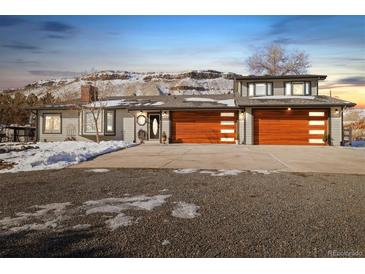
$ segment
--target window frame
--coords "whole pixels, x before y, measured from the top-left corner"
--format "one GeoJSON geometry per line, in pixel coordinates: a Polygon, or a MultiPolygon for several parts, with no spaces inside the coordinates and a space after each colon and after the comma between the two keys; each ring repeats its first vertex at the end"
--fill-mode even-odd
{"type": "MultiPolygon", "coordinates": [[[[95,122],[93,116],[92,111],[88,110],[84,110],[83,117],[83,133],[86,134],[96,134],[96,129],[95,127],[95,131],[87,131],[87,119],[86,117],[89,112],[91,116],[92,114],[92,119],[93,125],[95,122]]],[[[99,134],[103,133],[102,130],[103,125],[102,122],[102,115],[104,114],[99,114],[101,115],[97,118],[101,120],[100,121],[99,134]]],[[[103,111],[102,109],[101,111],[103,111]]]]}
{"type": "Polygon", "coordinates": [[[62,134],[62,113],[58,113],[59,112],[55,113],[42,113],[42,134],[62,134]],[[60,120],[60,128],[58,132],[51,132],[47,131],[45,127],[46,127],[46,117],[47,115],[58,116],[59,116],[60,120]]]}
{"type": "Polygon", "coordinates": [[[284,92],[285,96],[311,96],[312,94],[312,85],[311,81],[285,81],[284,84],[284,92]],[[302,83],[303,85],[303,90],[304,90],[303,94],[299,95],[293,95],[293,84],[299,84],[297,83],[302,83]],[[286,88],[286,84],[289,83],[290,83],[290,95],[287,95],[286,88]],[[307,95],[306,93],[306,86],[307,82],[308,83],[309,90],[307,95]]]}
{"type": "Polygon", "coordinates": [[[274,83],[270,81],[267,81],[263,82],[247,82],[247,91],[248,97],[257,97],[269,96],[273,96],[274,94],[274,83]],[[256,92],[256,84],[265,84],[265,95],[257,95],[256,92]],[[252,83],[254,88],[253,91],[253,96],[250,95],[249,92],[250,88],[249,88],[252,83]],[[268,88],[269,84],[268,86],[269,83],[271,86],[271,94],[268,93],[269,89],[268,88]]]}
{"type": "Polygon", "coordinates": [[[104,112],[104,135],[113,136],[117,135],[116,134],[116,110],[110,109],[105,109],[104,112]],[[113,131],[108,131],[107,129],[108,125],[107,120],[107,116],[108,112],[114,113],[113,114],[113,131]]]}

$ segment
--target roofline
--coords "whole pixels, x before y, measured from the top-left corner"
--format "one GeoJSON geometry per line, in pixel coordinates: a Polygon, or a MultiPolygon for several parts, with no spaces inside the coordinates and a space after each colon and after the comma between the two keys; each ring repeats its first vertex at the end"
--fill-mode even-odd
{"type": "Polygon", "coordinates": [[[261,80],[280,79],[305,79],[316,78],[319,80],[325,80],[327,77],[327,75],[311,75],[307,74],[305,75],[272,75],[252,76],[248,76],[236,77],[235,80],[261,80]]]}
{"type": "Polygon", "coordinates": [[[306,108],[315,107],[345,107],[343,106],[349,107],[353,107],[357,105],[354,103],[348,103],[324,104],[292,104],[288,103],[286,104],[257,104],[247,105],[241,104],[243,105],[238,104],[238,105],[240,108],[245,107],[258,107],[262,108],[273,107],[302,107],[306,108]]]}
{"type": "Polygon", "coordinates": [[[222,110],[226,109],[235,110],[240,108],[237,104],[236,106],[232,106],[228,107],[229,106],[223,107],[225,106],[213,107],[188,107],[184,106],[180,107],[164,107],[154,108],[148,107],[130,108],[126,108],[130,111],[147,110],[177,110],[175,109],[182,110],[204,110],[213,109],[218,110],[222,110]]]}
{"type": "Polygon", "coordinates": [[[76,110],[80,108],[76,105],[70,106],[59,106],[55,105],[53,106],[37,106],[31,107],[28,109],[33,110],[76,110]]]}

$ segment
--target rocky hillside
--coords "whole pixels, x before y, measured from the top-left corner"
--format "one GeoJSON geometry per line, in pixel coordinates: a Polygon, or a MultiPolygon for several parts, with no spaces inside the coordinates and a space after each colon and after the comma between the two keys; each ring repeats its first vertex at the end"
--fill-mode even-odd
{"type": "Polygon", "coordinates": [[[365,109],[347,109],[344,113],[344,126],[352,128],[352,136],[354,140],[365,140],[365,109]]]}
{"type": "MultiPolygon", "coordinates": [[[[33,93],[39,97],[49,91],[55,96],[65,100],[79,98],[80,94],[80,86],[85,83],[91,82],[99,88],[99,92],[102,96],[161,95],[174,94],[172,95],[213,94],[225,94],[233,91],[233,77],[241,75],[210,70],[204,71],[193,71],[178,73],[145,73],[122,71],[101,71],[84,75],[80,77],[68,79],[56,79],[39,81],[29,84],[23,88],[16,90],[22,92],[27,95],[33,93]]],[[[3,92],[16,92],[14,90],[3,92]]]]}

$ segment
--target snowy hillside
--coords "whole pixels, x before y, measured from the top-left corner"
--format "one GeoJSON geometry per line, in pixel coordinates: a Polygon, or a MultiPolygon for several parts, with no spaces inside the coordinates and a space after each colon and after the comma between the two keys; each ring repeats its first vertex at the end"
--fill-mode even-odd
{"type": "Polygon", "coordinates": [[[44,95],[48,90],[61,99],[74,99],[79,98],[81,85],[85,83],[91,82],[99,88],[99,92],[102,96],[161,95],[169,94],[178,95],[189,95],[196,94],[200,95],[207,94],[225,94],[233,91],[233,78],[240,75],[229,73],[225,73],[217,71],[208,70],[204,71],[193,71],[178,73],[154,73],[156,72],[145,73],[122,71],[103,71],[87,74],[77,78],[65,79],[57,79],[37,81],[26,86],[22,89],[16,90],[22,92],[27,95],[33,93],[36,95],[44,95]]]}

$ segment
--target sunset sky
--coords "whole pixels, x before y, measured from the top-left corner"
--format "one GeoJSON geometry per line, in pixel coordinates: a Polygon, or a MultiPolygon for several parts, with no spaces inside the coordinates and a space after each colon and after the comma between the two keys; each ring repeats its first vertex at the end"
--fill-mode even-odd
{"type": "Polygon", "coordinates": [[[0,16],[0,89],[20,87],[34,80],[74,76],[87,71],[96,70],[165,71],[170,72],[197,69],[212,69],[221,71],[248,74],[245,61],[256,49],[271,43],[281,44],[289,49],[305,50],[309,55],[312,65],[308,73],[328,75],[328,79],[321,84],[321,94],[327,95],[331,89],[332,95],[355,102],[361,107],[365,107],[365,16],[0,16]]]}

